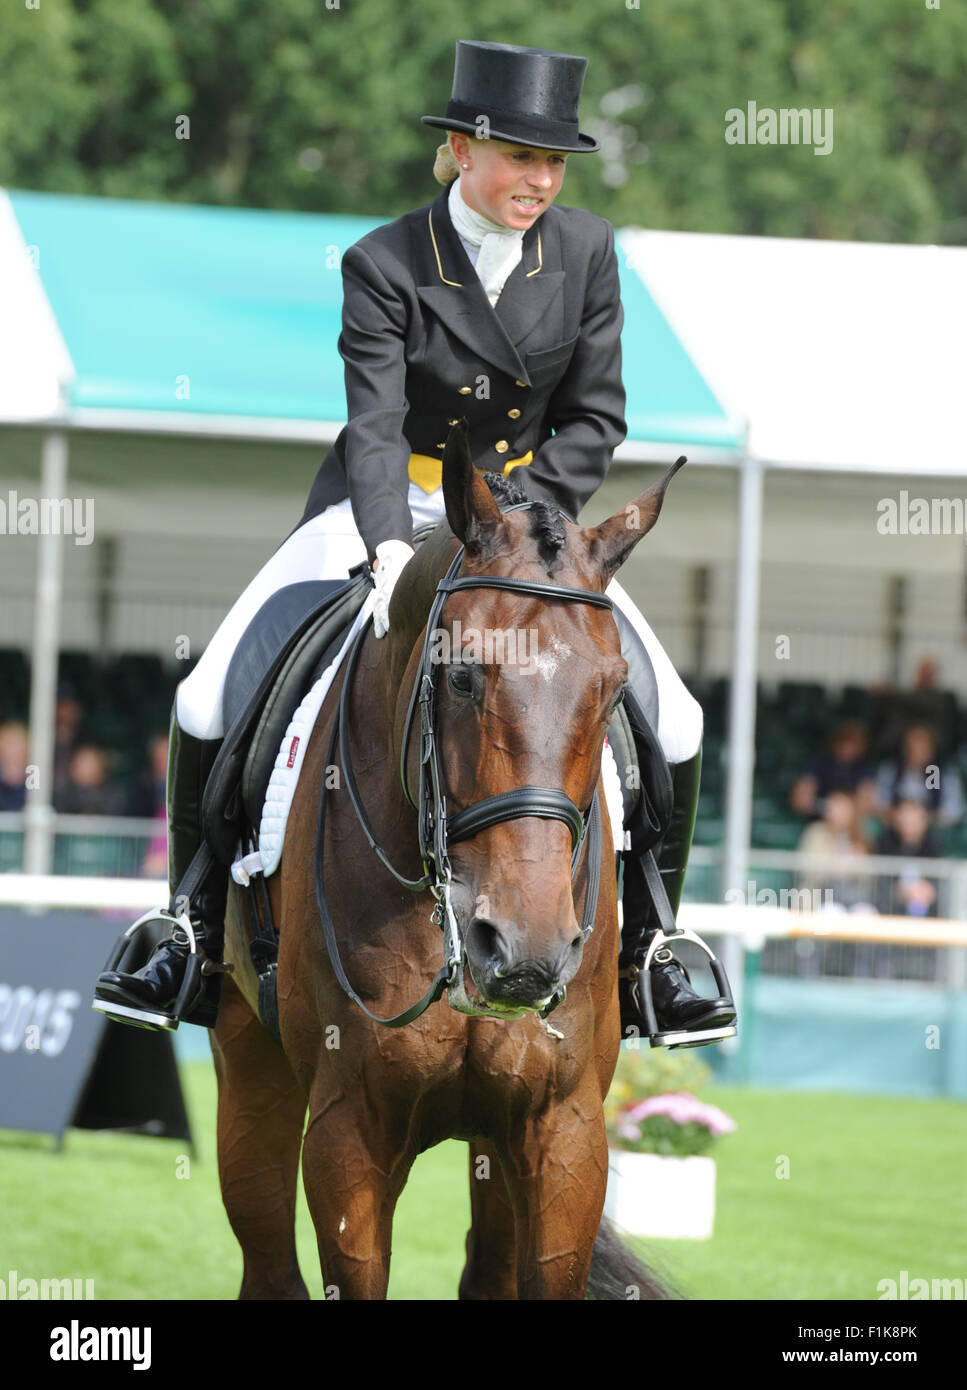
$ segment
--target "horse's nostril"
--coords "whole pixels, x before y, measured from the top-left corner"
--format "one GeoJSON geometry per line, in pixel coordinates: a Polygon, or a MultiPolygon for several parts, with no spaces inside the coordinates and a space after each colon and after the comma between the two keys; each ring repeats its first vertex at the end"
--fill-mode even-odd
{"type": "Polygon", "coordinates": [[[504,938],[496,924],[487,918],[475,917],[470,923],[467,934],[467,946],[473,956],[482,963],[487,962],[494,962],[493,974],[498,978],[502,978],[507,971],[511,961],[504,938]]]}

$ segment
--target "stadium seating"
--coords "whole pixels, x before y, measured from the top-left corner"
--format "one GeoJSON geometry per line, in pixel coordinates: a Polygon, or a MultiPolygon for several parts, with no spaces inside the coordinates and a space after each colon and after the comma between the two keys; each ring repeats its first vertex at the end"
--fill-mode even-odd
{"type": "MultiPolygon", "coordinates": [[[[822,749],[833,728],[845,718],[866,718],[869,706],[868,691],[854,684],[831,690],[817,683],[785,681],[771,687],[758,687],[752,842],[759,849],[795,850],[804,822],[788,807],[789,790],[807,760],[822,749]]],[[[115,753],[113,775],[123,782],[135,776],[144,763],[146,743],[154,734],[166,731],[176,686],[192,667],[188,662],[165,668],[157,656],[139,654],[102,657],[83,651],[64,651],[60,657],[59,686],[70,688],[84,711],[84,734],[115,753]]],[[[698,846],[720,847],[723,839],[727,773],[728,682],[724,678],[694,683],[685,679],[703,706],[705,721],[702,785],[694,842],[698,846]]],[[[29,666],[23,651],[0,649],[0,719],[27,719],[29,700],[29,666]]],[[[86,872],[116,872],[125,852],[114,844],[59,847],[56,861],[68,872],[86,872]]],[[[938,832],[945,853],[967,858],[966,823],[938,832]]],[[[957,760],[967,786],[967,704],[957,712],[958,748],[947,751],[957,760]]],[[[0,850],[0,871],[11,868],[18,857],[19,836],[5,835],[0,850]]],[[[756,882],[777,888],[793,885],[791,875],[777,874],[775,885],[759,871],[756,882]]],[[[689,877],[688,896],[705,875],[697,870],[689,877]]]]}

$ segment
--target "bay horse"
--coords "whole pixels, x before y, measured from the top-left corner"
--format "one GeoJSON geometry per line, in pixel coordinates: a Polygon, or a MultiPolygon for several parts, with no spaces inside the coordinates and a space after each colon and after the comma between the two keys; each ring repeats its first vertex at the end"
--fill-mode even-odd
{"type": "Polygon", "coordinates": [[[604,590],[631,550],[657,519],[667,484],[684,459],[626,508],[594,528],[579,527],[542,502],[503,510],[470,457],[464,422],[452,429],[442,461],[446,515],[402,572],[391,601],[389,633],[376,641],[368,624],[354,661],[344,661],[316,722],[290,816],[282,863],[268,884],[281,939],[277,973],[281,1050],[257,1018],[258,982],[250,960],[240,892],[233,884],[226,924],[227,975],[212,1041],[218,1085],[218,1162],[224,1205],[243,1254],[242,1298],[308,1298],[296,1258],[294,1217],[300,1156],[327,1294],[354,1299],[386,1298],[394,1207],[417,1154],[450,1137],[469,1143],[472,1220],[458,1295],[466,1299],[661,1298],[667,1292],[601,1221],[609,1162],[602,1105],[618,1058],[618,906],[614,848],[607,814],[590,835],[605,734],[628,673],[604,590]],[[466,660],[460,632],[529,634],[537,643],[533,662],[466,660]],[[385,1028],[373,1019],[412,1004],[453,946],[447,916],[464,954],[450,957],[450,1005],[440,997],[405,1027],[385,1028]],[[413,892],[448,827],[445,891],[413,892]],[[414,808],[404,791],[426,784],[428,762],[435,766],[439,796],[414,808]],[[452,660],[426,667],[429,637],[457,638],[452,660]],[[325,915],[335,952],[326,949],[325,915]]]}

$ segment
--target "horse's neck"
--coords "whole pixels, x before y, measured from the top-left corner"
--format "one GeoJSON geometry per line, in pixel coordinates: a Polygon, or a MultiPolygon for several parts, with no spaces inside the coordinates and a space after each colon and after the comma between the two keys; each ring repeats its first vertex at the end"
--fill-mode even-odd
{"type": "Polygon", "coordinates": [[[399,581],[405,601],[394,615],[394,626],[390,632],[385,667],[388,694],[402,691],[405,698],[410,691],[402,689],[408,678],[408,669],[429,617],[438,583],[444,576],[454,556],[457,543],[447,528],[442,527],[425,540],[403,572],[399,581]]]}
{"type": "MultiPolygon", "coordinates": [[[[400,602],[394,604],[393,622],[387,635],[377,640],[371,633],[361,659],[357,680],[361,687],[353,720],[354,730],[368,743],[381,745],[389,756],[388,766],[397,767],[403,718],[418,672],[419,656],[437,585],[444,576],[455,552],[455,540],[444,527],[440,536],[433,535],[425,541],[403,572],[398,583],[400,602]]],[[[397,787],[400,779],[396,770],[395,776],[397,787]]]]}

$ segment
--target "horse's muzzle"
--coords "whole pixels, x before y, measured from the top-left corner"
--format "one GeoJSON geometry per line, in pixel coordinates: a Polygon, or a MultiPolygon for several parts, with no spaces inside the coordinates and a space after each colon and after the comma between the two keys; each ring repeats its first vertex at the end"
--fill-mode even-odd
{"type": "Polygon", "coordinates": [[[466,954],[472,977],[485,1002],[508,1007],[535,1009],[544,1007],[558,989],[568,984],[579,968],[583,952],[583,939],[576,928],[570,940],[537,956],[526,955],[518,949],[528,933],[507,929],[489,918],[473,917],[466,934],[466,954]]]}

